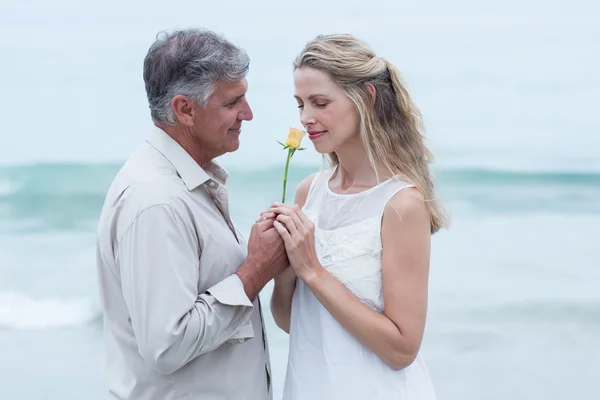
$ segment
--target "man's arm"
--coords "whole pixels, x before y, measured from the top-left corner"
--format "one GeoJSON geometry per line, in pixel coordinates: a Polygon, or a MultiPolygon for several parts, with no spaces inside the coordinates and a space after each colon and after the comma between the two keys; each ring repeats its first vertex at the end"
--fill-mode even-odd
{"type": "Polygon", "coordinates": [[[170,374],[201,354],[214,350],[238,332],[250,318],[253,306],[244,289],[244,285],[236,274],[229,276],[203,293],[198,293],[199,265],[199,251],[197,237],[189,223],[166,203],[147,208],[140,213],[118,242],[118,254],[122,289],[140,354],[147,363],[160,373],[170,374]]]}

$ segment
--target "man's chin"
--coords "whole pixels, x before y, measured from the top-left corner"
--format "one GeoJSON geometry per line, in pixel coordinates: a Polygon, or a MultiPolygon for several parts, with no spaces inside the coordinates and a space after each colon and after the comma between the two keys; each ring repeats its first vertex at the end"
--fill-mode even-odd
{"type": "Polygon", "coordinates": [[[239,139],[235,139],[237,140],[232,140],[229,144],[228,148],[228,152],[234,152],[238,150],[240,146],[240,142],[239,139]]]}

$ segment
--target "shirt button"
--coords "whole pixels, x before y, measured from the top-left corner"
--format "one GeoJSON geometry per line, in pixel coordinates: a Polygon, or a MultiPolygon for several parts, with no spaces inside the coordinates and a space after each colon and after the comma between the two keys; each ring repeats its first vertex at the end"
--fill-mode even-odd
{"type": "Polygon", "coordinates": [[[239,340],[238,338],[239,343],[242,343],[246,340],[244,338],[240,338],[239,340]]]}
{"type": "Polygon", "coordinates": [[[216,185],[217,184],[213,181],[210,181],[209,184],[210,187],[215,187],[216,185]]]}

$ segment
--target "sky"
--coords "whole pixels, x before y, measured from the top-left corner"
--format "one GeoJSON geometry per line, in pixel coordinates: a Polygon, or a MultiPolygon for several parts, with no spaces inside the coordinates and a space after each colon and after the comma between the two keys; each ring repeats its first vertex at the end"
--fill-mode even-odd
{"type": "MultiPolygon", "coordinates": [[[[452,1],[391,2],[376,0],[366,3],[356,1],[252,2],[240,1],[214,2],[180,1],[171,6],[163,1],[27,1],[4,0],[0,5],[0,89],[0,113],[4,123],[0,139],[0,165],[45,162],[121,162],[145,139],[151,125],[141,75],[142,60],[158,31],[189,27],[205,27],[217,31],[247,50],[251,58],[248,99],[256,117],[243,127],[240,150],[223,158],[227,164],[261,166],[281,163],[284,156],[276,141],[284,138],[289,127],[301,127],[293,94],[291,62],[306,42],[319,33],[344,32],[356,34],[399,67],[424,117],[428,142],[441,166],[499,166],[503,168],[600,170],[600,118],[595,110],[600,102],[600,56],[596,46],[600,40],[599,5],[591,1],[452,1]]],[[[294,162],[319,164],[320,156],[310,149],[294,162]]]]}

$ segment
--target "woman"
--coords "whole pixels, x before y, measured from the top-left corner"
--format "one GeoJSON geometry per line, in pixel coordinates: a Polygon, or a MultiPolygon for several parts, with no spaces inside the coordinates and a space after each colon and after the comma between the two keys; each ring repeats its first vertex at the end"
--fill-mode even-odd
{"type": "Polygon", "coordinates": [[[317,151],[329,157],[332,167],[307,178],[297,188],[294,207],[277,203],[260,215],[262,219],[274,219],[274,225],[284,240],[291,267],[276,278],[271,307],[276,324],[290,334],[290,350],[284,393],[285,400],[380,399],[431,400],[435,396],[426,365],[419,353],[426,317],[431,234],[446,226],[445,214],[435,198],[429,167],[431,156],[425,145],[419,113],[401,82],[399,71],[385,59],[376,56],[367,45],[350,35],[328,35],[318,37],[309,43],[294,62],[295,95],[303,124],[317,151]]]}

